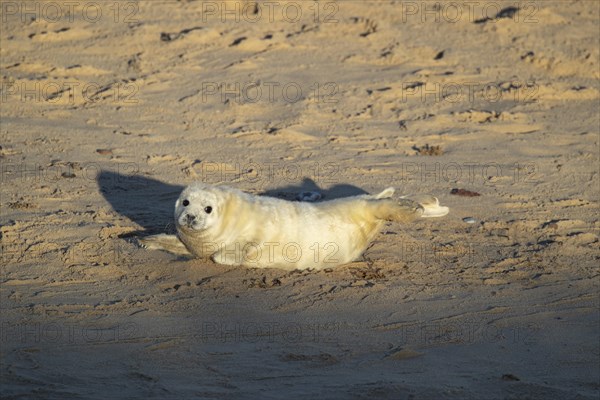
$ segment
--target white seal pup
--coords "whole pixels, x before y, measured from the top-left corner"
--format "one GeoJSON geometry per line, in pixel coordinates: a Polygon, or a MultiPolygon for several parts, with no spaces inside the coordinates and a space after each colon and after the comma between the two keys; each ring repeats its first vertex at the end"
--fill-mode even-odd
{"type": "Polygon", "coordinates": [[[177,235],[160,234],[141,239],[143,246],[152,249],[161,249],[175,253],[210,259],[219,264],[264,268],[301,269],[318,269],[337,266],[356,260],[364,251],[386,221],[407,222],[418,217],[439,217],[447,214],[450,209],[439,205],[438,199],[431,196],[391,199],[395,189],[389,188],[376,195],[362,195],[314,203],[289,201],[270,197],[252,195],[232,188],[201,183],[194,183],[183,190],[175,205],[175,220],[177,235]]]}

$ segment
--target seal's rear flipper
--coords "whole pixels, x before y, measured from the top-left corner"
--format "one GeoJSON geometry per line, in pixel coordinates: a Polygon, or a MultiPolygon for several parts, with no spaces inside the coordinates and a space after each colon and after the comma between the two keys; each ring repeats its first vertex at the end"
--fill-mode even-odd
{"type": "Polygon", "coordinates": [[[391,198],[395,191],[396,190],[392,187],[389,187],[387,188],[378,194],[373,197],[376,199],[391,198]]]}
{"type": "Polygon", "coordinates": [[[408,199],[400,199],[398,200],[385,198],[380,200],[373,200],[372,203],[375,209],[375,216],[379,219],[390,221],[403,222],[409,222],[421,216],[424,212],[423,207],[416,202],[408,199]]]}
{"type": "Polygon", "coordinates": [[[449,212],[449,208],[445,206],[440,206],[439,201],[436,197],[429,195],[418,195],[416,196],[408,196],[409,199],[414,201],[418,203],[423,208],[423,212],[421,217],[427,218],[432,217],[441,217],[447,215],[449,212]]]}
{"type": "Polygon", "coordinates": [[[393,188],[388,188],[376,196],[373,201],[375,205],[375,216],[380,219],[391,221],[404,222],[408,222],[420,217],[426,218],[435,217],[441,217],[449,214],[449,208],[444,206],[440,206],[439,201],[436,197],[429,195],[423,195],[402,197],[398,200],[389,199],[393,193],[393,188]]]}
{"type": "Polygon", "coordinates": [[[192,257],[192,255],[178,238],[176,235],[162,234],[158,234],[145,237],[139,239],[140,245],[145,248],[161,250],[166,251],[173,254],[192,257]]]}

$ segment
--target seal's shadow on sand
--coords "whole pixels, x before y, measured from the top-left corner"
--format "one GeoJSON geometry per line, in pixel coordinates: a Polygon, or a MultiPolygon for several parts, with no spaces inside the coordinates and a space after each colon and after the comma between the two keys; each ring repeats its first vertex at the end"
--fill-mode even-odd
{"type": "Polygon", "coordinates": [[[320,188],[311,178],[305,178],[300,185],[291,185],[268,190],[260,193],[260,195],[279,198],[289,200],[296,200],[297,194],[304,192],[317,192],[321,194],[321,200],[331,200],[333,199],[347,197],[369,193],[353,185],[345,184],[336,185],[328,189],[320,188]]]}
{"type": "MultiPolygon", "coordinates": [[[[143,230],[126,234],[120,237],[135,236],[162,233],[174,233],[173,221],[174,205],[184,186],[167,184],[158,180],[141,175],[124,174],[112,171],[102,170],[97,177],[97,182],[101,193],[115,211],[141,226],[143,230]]],[[[299,193],[306,192],[319,192],[324,200],[329,200],[368,193],[356,186],[345,184],[337,185],[327,189],[320,188],[312,179],[305,178],[301,184],[284,186],[258,193],[262,195],[290,200],[294,200],[299,193]]]]}
{"type": "Polygon", "coordinates": [[[165,233],[173,221],[174,203],[185,186],[167,184],[158,180],[141,175],[123,174],[114,171],[102,170],[97,177],[97,182],[101,193],[114,210],[142,227],[144,231],[133,232],[125,236],[133,236],[149,234],[165,233]]]}

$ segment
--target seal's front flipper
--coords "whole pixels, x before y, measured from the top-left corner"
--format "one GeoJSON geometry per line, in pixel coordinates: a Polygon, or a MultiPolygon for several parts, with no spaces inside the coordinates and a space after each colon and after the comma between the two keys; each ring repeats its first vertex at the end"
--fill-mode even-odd
{"type": "Polygon", "coordinates": [[[226,265],[231,266],[239,266],[243,265],[243,256],[242,252],[238,249],[234,250],[228,250],[222,249],[213,254],[210,258],[214,262],[218,264],[226,265]]]}
{"type": "Polygon", "coordinates": [[[150,249],[154,249],[166,251],[173,254],[192,257],[192,255],[178,238],[176,235],[162,234],[158,234],[145,237],[139,239],[141,246],[150,249]]]}

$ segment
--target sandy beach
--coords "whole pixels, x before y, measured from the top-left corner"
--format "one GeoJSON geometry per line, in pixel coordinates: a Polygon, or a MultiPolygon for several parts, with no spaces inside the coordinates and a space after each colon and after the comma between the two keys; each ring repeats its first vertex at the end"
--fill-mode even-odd
{"type": "Polygon", "coordinates": [[[399,1],[0,1],[0,106],[0,398],[5,399],[474,399],[597,399],[600,393],[599,215],[600,63],[600,3],[588,0],[443,2],[399,1]],[[396,194],[433,194],[451,210],[447,217],[387,224],[359,261],[318,271],[289,271],[226,266],[139,247],[139,236],[174,232],[173,207],[183,187],[195,181],[227,185],[252,193],[293,200],[302,191],[317,191],[327,200],[396,187],[396,194]]]}

